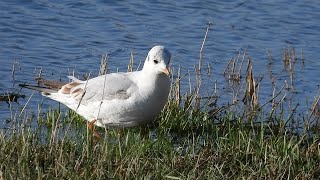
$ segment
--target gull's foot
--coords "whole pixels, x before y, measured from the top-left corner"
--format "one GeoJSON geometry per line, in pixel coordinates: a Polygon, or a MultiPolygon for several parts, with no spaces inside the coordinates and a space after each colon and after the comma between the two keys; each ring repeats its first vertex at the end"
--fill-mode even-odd
{"type": "Polygon", "coordinates": [[[94,123],[98,120],[95,119],[90,122],[88,122],[88,128],[91,132],[92,130],[93,135],[96,139],[97,141],[101,138],[100,134],[96,131],[95,132],[94,123]]]}

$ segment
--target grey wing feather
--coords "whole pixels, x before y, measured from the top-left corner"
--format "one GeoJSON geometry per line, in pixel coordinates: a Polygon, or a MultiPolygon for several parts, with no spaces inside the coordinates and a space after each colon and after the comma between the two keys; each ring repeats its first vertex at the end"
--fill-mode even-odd
{"type": "Polygon", "coordinates": [[[81,101],[83,103],[94,101],[108,100],[115,99],[125,99],[129,98],[131,94],[128,91],[129,88],[137,88],[136,84],[128,77],[128,73],[112,73],[114,74],[109,74],[101,76],[91,79],[87,81],[84,81],[73,90],[73,92],[77,91],[78,88],[81,88],[84,92],[81,101]]]}

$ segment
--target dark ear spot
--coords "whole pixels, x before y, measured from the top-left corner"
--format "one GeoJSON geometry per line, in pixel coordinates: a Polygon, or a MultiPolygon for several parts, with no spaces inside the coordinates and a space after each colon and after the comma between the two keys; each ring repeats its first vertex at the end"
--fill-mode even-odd
{"type": "Polygon", "coordinates": [[[148,62],[150,59],[148,54],[147,59],[148,62]]]}

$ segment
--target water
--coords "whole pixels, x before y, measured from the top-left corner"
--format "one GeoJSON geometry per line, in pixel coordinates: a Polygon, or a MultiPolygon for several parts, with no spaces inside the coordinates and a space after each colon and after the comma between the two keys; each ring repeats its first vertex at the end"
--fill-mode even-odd
{"type": "MultiPolygon", "coordinates": [[[[39,68],[42,68],[44,76],[49,79],[64,79],[73,69],[79,75],[91,72],[97,75],[100,59],[103,54],[108,54],[110,58],[109,68],[110,72],[121,71],[126,71],[130,52],[134,53],[136,69],[139,61],[143,61],[149,49],[156,44],[161,44],[167,46],[173,54],[172,66],[182,65],[182,74],[194,70],[194,65],[198,63],[200,48],[208,22],[213,22],[204,50],[204,64],[210,63],[212,68],[211,75],[212,79],[218,81],[219,92],[226,91],[227,82],[222,73],[229,59],[238,53],[239,49],[248,48],[248,52],[253,61],[254,73],[258,76],[265,78],[260,89],[262,101],[268,99],[270,94],[270,82],[267,67],[269,62],[266,50],[271,51],[273,58],[273,72],[278,78],[279,85],[289,78],[287,74],[283,72],[282,51],[283,47],[295,47],[298,57],[302,48],[305,62],[303,67],[300,62],[295,65],[294,77],[296,92],[295,101],[308,102],[318,95],[320,78],[320,61],[318,61],[320,45],[320,1],[293,1],[285,0],[279,1],[271,0],[262,2],[251,0],[240,0],[219,2],[186,0],[181,2],[167,1],[106,1],[49,1],[45,0],[27,1],[10,1],[2,0],[0,4],[0,80],[0,90],[4,92],[18,90],[18,83],[34,83],[32,79],[39,73],[39,68]],[[14,63],[17,70],[12,78],[12,71],[14,63]]],[[[2,126],[2,121],[12,115],[9,106],[4,102],[0,102],[0,126],[2,126]]],[[[37,112],[37,102],[43,98],[36,93],[31,99],[25,111],[37,112]]],[[[30,91],[22,90],[28,97],[24,100],[19,100],[22,107],[31,95],[30,91]]],[[[307,104],[301,107],[301,111],[308,111],[307,104]]],[[[44,106],[53,102],[49,100],[44,100],[44,106]]],[[[213,85],[206,84],[208,90],[213,85]]],[[[12,108],[19,108],[18,104],[12,108]]]]}

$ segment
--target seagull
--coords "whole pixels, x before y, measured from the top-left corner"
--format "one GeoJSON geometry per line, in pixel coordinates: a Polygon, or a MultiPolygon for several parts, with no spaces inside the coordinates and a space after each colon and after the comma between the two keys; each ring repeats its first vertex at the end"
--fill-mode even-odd
{"type": "Polygon", "coordinates": [[[24,84],[20,84],[21,87],[39,91],[45,96],[61,103],[73,110],[87,120],[89,129],[93,130],[95,136],[100,137],[93,129],[93,125],[106,128],[124,128],[138,126],[152,122],[159,114],[167,102],[171,84],[169,74],[169,65],[171,58],[170,52],[163,46],[154,46],[149,52],[144,63],[143,70],[131,72],[122,72],[106,74],[84,81],[71,76],[67,77],[73,81],[66,84],[57,83],[51,86],[45,84],[45,86],[41,85],[36,86],[24,84]]]}

